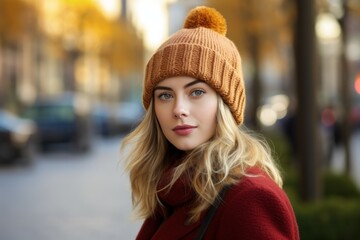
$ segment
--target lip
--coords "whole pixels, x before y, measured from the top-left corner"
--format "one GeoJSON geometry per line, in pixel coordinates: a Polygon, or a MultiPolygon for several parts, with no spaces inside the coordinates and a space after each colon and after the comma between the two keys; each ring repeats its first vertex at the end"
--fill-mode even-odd
{"type": "Polygon", "coordinates": [[[191,125],[180,125],[176,126],[176,127],[172,129],[177,135],[184,136],[188,135],[192,133],[196,127],[191,125]]]}

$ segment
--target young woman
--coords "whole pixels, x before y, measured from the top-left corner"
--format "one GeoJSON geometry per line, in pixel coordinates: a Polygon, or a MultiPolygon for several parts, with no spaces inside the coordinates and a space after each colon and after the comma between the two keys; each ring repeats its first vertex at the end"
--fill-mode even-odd
{"type": "Polygon", "coordinates": [[[226,31],[226,22],[222,15],[213,8],[198,7],[191,10],[184,24],[184,28],[173,35],[156,51],[147,64],[143,93],[143,103],[147,111],[143,120],[138,127],[123,140],[122,149],[127,153],[126,160],[131,182],[133,202],[139,216],[145,220],[137,236],[137,240],[216,239],[299,239],[298,228],[292,207],[285,193],[281,188],[282,180],[279,172],[271,156],[270,150],[264,142],[251,135],[242,124],[245,105],[245,93],[239,52],[231,40],[225,37],[226,31]],[[210,217],[209,212],[215,213],[210,217]]]}

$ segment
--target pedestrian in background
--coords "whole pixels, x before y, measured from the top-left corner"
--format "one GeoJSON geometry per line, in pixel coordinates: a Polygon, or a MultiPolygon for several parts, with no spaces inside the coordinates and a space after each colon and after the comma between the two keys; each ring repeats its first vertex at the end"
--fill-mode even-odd
{"type": "Polygon", "coordinates": [[[292,207],[285,193],[281,188],[282,180],[278,169],[265,142],[256,137],[242,125],[244,116],[245,102],[245,92],[240,55],[233,42],[226,37],[226,22],[222,15],[213,8],[203,7],[196,7],[189,12],[183,29],[175,33],[156,51],[147,64],[143,92],[143,105],[147,111],[143,120],[138,127],[123,140],[122,146],[123,152],[127,152],[126,167],[130,175],[133,203],[139,217],[145,219],[136,239],[141,240],[212,239],[299,239],[298,228],[292,207]]]}

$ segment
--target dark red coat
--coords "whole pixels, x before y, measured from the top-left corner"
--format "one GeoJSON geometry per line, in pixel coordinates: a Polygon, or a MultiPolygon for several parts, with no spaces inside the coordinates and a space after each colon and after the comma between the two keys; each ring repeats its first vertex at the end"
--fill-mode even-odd
{"type": "MultiPolygon", "coordinates": [[[[249,174],[261,175],[258,177],[246,177],[236,185],[231,187],[225,196],[224,201],[219,207],[205,235],[204,240],[230,240],[234,239],[249,240],[265,240],[299,239],[299,234],[296,219],[291,205],[284,191],[275,184],[270,178],[257,168],[248,169],[249,174]]],[[[173,209],[167,218],[162,217],[161,214],[145,220],[136,239],[139,240],[193,240],[198,232],[201,221],[191,224],[186,224],[187,214],[187,210],[193,197],[188,198],[185,196],[193,196],[186,187],[178,184],[164,197],[160,197],[163,202],[173,209]]]]}

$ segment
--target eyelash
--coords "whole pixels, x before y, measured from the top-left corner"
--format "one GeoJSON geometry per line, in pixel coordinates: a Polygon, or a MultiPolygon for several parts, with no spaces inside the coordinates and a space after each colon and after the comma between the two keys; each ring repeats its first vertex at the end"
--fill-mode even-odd
{"type": "Polygon", "coordinates": [[[199,97],[206,93],[203,89],[196,89],[192,91],[191,90],[191,95],[195,97],[199,97]],[[196,92],[200,92],[202,94],[198,95],[192,95],[196,93],[196,92]]]}
{"type": "MultiPolygon", "coordinates": [[[[206,91],[202,89],[195,89],[190,92],[190,96],[191,96],[196,98],[201,96],[206,93],[206,91]],[[194,93],[199,93],[200,91],[200,94],[198,95],[194,93]]],[[[163,100],[167,100],[173,96],[169,93],[165,92],[161,93],[156,97],[159,99],[163,100]]]]}
{"type": "Polygon", "coordinates": [[[172,95],[169,93],[160,93],[157,97],[158,99],[162,100],[166,100],[169,98],[164,98],[166,95],[167,97],[172,95]]]}

